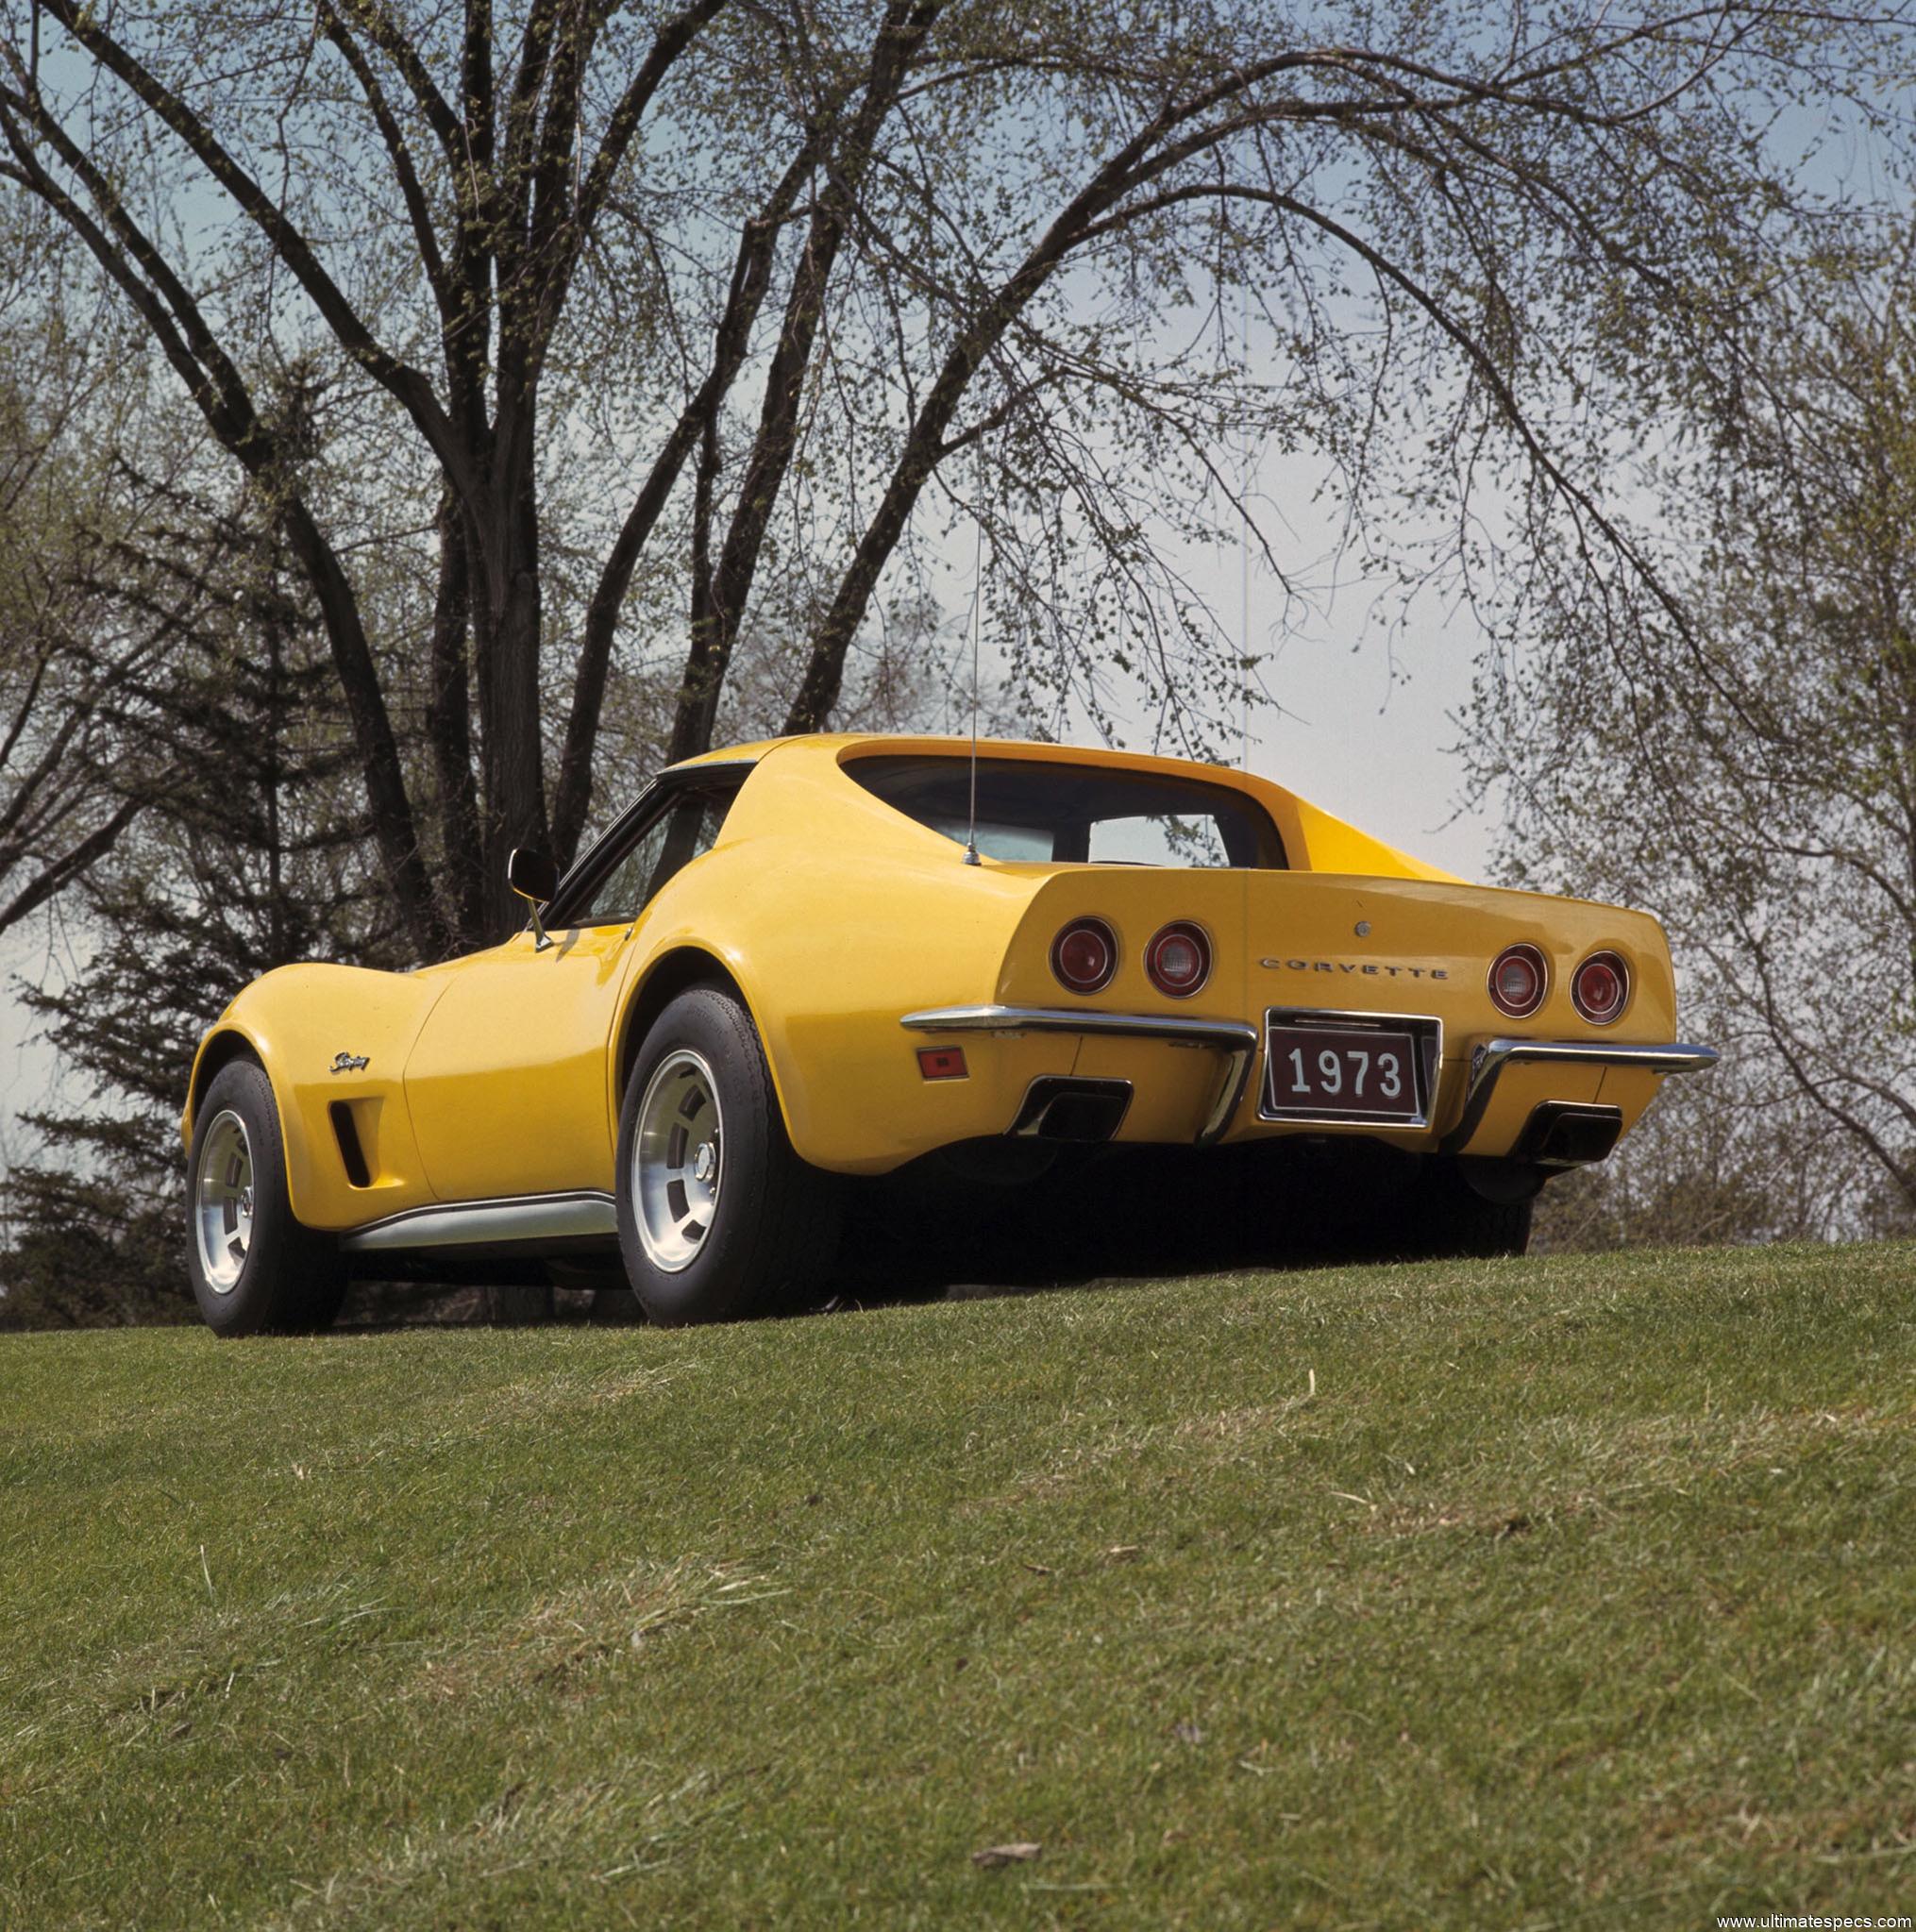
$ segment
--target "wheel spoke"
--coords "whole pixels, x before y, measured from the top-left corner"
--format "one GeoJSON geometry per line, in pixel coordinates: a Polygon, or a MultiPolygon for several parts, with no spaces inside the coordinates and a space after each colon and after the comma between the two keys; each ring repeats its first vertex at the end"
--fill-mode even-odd
{"type": "Polygon", "coordinates": [[[250,1247],[253,1220],[253,1177],[250,1141],[244,1122],[237,1112],[227,1108],[209,1122],[201,1141],[194,1180],[193,1221],[200,1270],[207,1285],[216,1294],[227,1294],[236,1286],[250,1247]]]}
{"type": "Polygon", "coordinates": [[[652,1069],[641,1099],[630,1157],[630,1195],[641,1243],[652,1264],[667,1273],[681,1271],[697,1256],[713,1227],[719,1182],[722,1107],[716,1080],[709,1064],[691,1049],[679,1049],[652,1069]]]}

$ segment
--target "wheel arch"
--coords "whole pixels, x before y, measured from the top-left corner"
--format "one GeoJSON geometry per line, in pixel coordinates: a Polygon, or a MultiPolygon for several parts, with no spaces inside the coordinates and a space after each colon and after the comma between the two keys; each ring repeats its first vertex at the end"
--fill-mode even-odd
{"type": "MultiPolygon", "coordinates": [[[[182,1121],[182,1136],[190,1146],[193,1128],[207,1091],[220,1071],[236,1061],[248,1060],[261,1067],[272,1085],[272,1073],[264,1052],[251,1035],[236,1026],[222,1025],[204,1038],[197,1051],[191,1076],[188,1103],[182,1121]]],[[[284,1133],[284,1110],[279,1104],[277,1084],[274,1098],[281,1115],[281,1129],[284,1133]]]]}
{"type": "Polygon", "coordinates": [[[650,1027],[675,998],[695,986],[707,985],[735,998],[749,1016],[765,1056],[780,1111],[788,1134],[793,1125],[782,1067],[756,1003],[731,964],[700,945],[685,944],[672,947],[650,964],[629,997],[617,1029],[613,1062],[612,1114],[617,1120],[640,1048],[650,1027]]]}

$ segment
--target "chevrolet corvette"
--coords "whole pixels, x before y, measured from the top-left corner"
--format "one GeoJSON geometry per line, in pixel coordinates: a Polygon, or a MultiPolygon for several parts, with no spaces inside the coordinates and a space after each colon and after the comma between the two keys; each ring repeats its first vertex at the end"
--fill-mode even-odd
{"type": "Polygon", "coordinates": [[[1521,1252],[1536,1195],[1552,1176],[1605,1158],[1669,1075],[1708,1066],[1712,1050],[1678,1041],[1670,949],[1655,918],[1603,904],[1473,885],[1394,849],[1270,781],[1240,770],[1101,749],[868,735],[815,735],[719,750],[662,772],[563,878],[541,852],[513,852],[509,882],[530,908],[525,931],[475,955],[399,973],[311,963],[273,971],[241,991],[199,1044],[184,1119],[192,1285],[205,1320],[221,1335],[314,1328],[334,1318],[350,1275],[617,1265],[654,1322],[709,1321],[804,1305],[832,1280],[844,1198],[864,1180],[956,1162],[1040,1205],[1063,1165],[1296,1141],[1391,1151],[1411,1252],[1521,1252]]]}

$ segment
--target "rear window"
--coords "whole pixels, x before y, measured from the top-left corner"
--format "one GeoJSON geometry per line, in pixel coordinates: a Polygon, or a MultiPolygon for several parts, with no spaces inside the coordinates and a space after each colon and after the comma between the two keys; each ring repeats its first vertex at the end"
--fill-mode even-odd
{"type": "MultiPolygon", "coordinates": [[[[976,838],[980,853],[1008,861],[1117,864],[1160,866],[1282,869],[1286,862],[1279,835],[1268,814],[1253,800],[1228,787],[1162,775],[1042,760],[982,759],[977,765],[976,838]]],[[[971,764],[964,757],[906,755],[866,758],[848,764],[847,773],[861,785],[914,820],[963,845],[971,817],[971,764]]]]}

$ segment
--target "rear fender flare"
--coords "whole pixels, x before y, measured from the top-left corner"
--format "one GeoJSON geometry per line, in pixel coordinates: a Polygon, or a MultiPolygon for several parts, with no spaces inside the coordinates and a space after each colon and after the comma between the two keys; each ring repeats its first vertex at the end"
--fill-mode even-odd
{"type": "Polygon", "coordinates": [[[612,1117],[616,1122],[642,1042],[657,1017],[679,994],[699,984],[714,987],[735,997],[746,1009],[764,1050],[788,1138],[792,1136],[793,1114],[787,1089],[794,1071],[783,1065],[763,1018],[761,1003],[748,984],[737,962],[701,945],[682,944],[669,948],[646,966],[630,993],[618,1021],[611,1062],[613,1084],[611,1095],[612,1117]]]}

